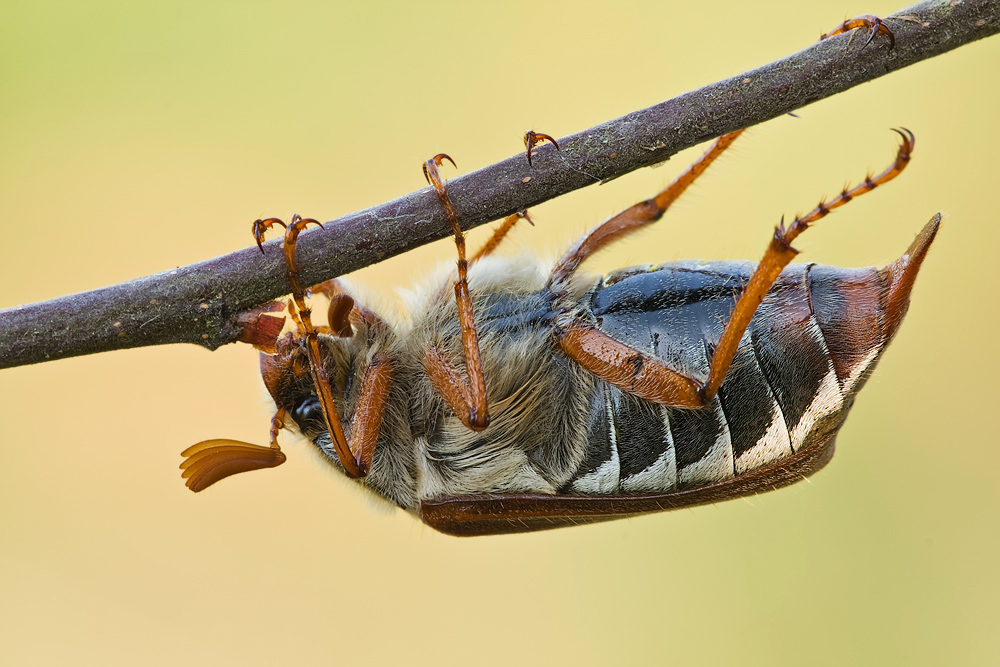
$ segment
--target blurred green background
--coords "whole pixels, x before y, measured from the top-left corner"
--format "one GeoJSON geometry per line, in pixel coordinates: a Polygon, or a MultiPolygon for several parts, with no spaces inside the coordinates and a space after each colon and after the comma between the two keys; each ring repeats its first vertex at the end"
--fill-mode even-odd
{"type": "MultiPolygon", "coordinates": [[[[759,258],[773,224],[891,162],[897,142],[889,127],[908,126],[918,137],[914,160],[904,177],[827,219],[798,243],[806,261],[859,266],[890,261],[937,210],[946,220],[916,288],[908,320],[847,420],[834,463],[806,483],[744,501],[543,534],[461,540],[437,534],[402,512],[385,512],[286,438],[289,463],[277,470],[238,477],[195,497],[183,487],[177,468],[183,447],[213,436],[265,443],[270,415],[252,349],[232,345],[213,354],[189,345],[125,351],[0,371],[0,664],[649,664],[982,665],[1000,655],[997,405],[996,188],[999,172],[1000,38],[992,38],[899,72],[753,129],[654,229],[598,257],[594,270],[682,258],[759,258]]],[[[899,10],[890,2],[773,2],[463,3],[8,2],[0,5],[0,215],[0,308],[51,298],[202,260],[250,245],[249,223],[258,216],[304,214],[326,220],[421,188],[421,160],[446,150],[464,173],[519,152],[526,128],[562,136],[795,52],[848,16],[899,10]]],[[[654,168],[540,206],[511,244],[553,257],[587,228],[663,186],[701,151],[700,147],[654,168]]],[[[453,245],[443,241],[351,276],[393,308],[395,286],[408,286],[441,261],[453,261],[453,245]]],[[[489,233],[483,228],[470,235],[473,248],[489,233]]]]}

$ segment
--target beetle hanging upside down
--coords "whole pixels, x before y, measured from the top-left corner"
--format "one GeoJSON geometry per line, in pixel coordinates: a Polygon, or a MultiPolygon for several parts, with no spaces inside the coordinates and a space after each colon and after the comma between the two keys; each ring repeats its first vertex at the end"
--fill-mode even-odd
{"type": "MultiPolygon", "coordinates": [[[[725,135],[667,189],[604,222],[575,245],[552,269],[488,256],[524,213],[509,216],[483,250],[467,261],[463,234],[438,170],[446,154],[428,161],[423,167],[453,227],[459,257],[457,272],[436,290],[410,323],[392,326],[348,295],[336,280],[312,288],[331,297],[327,326],[314,327],[295,263],[296,236],[313,220],[294,217],[288,225],[274,218],[254,222],[257,242],[273,224],[285,227],[284,253],[293,294],[288,309],[298,329],[275,340],[274,317],[251,333],[270,350],[260,356],[264,382],[277,407],[268,448],[230,440],[208,440],[185,450],[184,477],[196,492],[231,474],[280,464],[285,458],[276,441],[288,418],[336,467],[438,530],[458,536],[521,532],[599,521],[744,496],[790,484],[820,469],[834,454],[834,438],[863,383],[901,324],[918,270],[938,229],[940,215],[929,221],[900,259],[883,268],[845,269],[815,265],[791,265],[794,238],[831,211],[895,178],[906,167],[915,143],[912,132],[896,130],[903,140],[890,168],[776,229],[760,262],[681,262],[624,269],[598,279],[576,273],[582,262],[601,248],[659,219],[674,201],[741,133],[725,135]]],[[[526,139],[529,154],[541,137],[531,133],[526,139]]]]}

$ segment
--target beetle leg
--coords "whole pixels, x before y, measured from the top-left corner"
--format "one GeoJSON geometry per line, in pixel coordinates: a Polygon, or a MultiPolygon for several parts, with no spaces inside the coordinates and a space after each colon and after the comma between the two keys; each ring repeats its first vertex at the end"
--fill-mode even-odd
{"type": "MultiPolygon", "coordinates": [[[[828,33],[822,34],[819,41],[860,28],[867,28],[867,36],[864,46],[868,46],[877,34],[885,34],[889,39],[889,51],[894,47],[895,38],[893,33],[883,21],[896,20],[914,23],[922,23],[918,18],[911,16],[890,16],[884,20],[874,15],[866,14],[847,20],[828,33]]],[[[848,41],[847,46],[852,42],[856,33],[853,31],[848,41]]]]}
{"type": "MultiPolygon", "coordinates": [[[[362,381],[362,395],[352,424],[353,450],[347,439],[334,403],[330,380],[322,362],[317,330],[312,324],[311,311],[306,302],[295,259],[295,248],[299,233],[310,224],[323,225],[314,219],[304,219],[296,214],[288,225],[275,218],[255,221],[253,231],[259,245],[262,241],[263,233],[276,224],[285,227],[283,250],[293,297],[288,309],[299,330],[294,339],[306,353],[314,385],[337,457],[349,477],[356,478],[366,476],[372,459],[382,416],[393,374],[390,360],[384,355],[376,355],[362,381]]],[[[332,298],[330,313],[330,327],[334,335],[347,336],[353,334],[348,317],[353,310],[359,310],[361,319],[369,319],[373,325],[381,321],[366,309],[357,306],[347,294],[335,294],[332,298]]],[[[332,289],[334,284],[323,285],[332,289]]]]}
{"type": "Polygon", "coordinates": [[[532,151],[534,147],[543,142],[548,141],[554,146],[557,151],[560,150],[558,145],[555,139],[549,135],[542,133],[537,133],[532,130],[528,130],[525,134],[523,138],[526,149],[526,153],[529,166],[532,166],[532,151]]]}
{"type": "Polygon", "coordinates": [[[378,327],[383,326],[383,320],[373,311],[353,299],[339,280],[334,278],[310,287],[308,291],[310,295],[315,294],[322,294],[331,300],[328,312],[328,323],[329,329],[321,332],[341,337],[349,337],[353,334],[352,325],[362,324],[368,327],[378,327]],[[348,300],[352,305],[351,309],[345,306],[348,300]]]}
{"type": "Polygon", "coordinates": [[[744,130],[738,130],[718,138],[702,156],[666,188],[654,197],[634,205],[609,219],[594,229],[563,256],[553,270],[547,288],[552,289],[568,280],[584,260],[605,246],[660,219],[673,202],[709,167],[716,158],[724,152],[744,130]]]}
{"type": "MultiPolygon", "coordinates": [[[[309,362],[312,378],[336,455],[348,476],[354,478],[365,477],[370,467],[393,374],[392,366],[386,354],[376,354],[362,380],[361,397],[352,422],[352,443],[348,442],[334,403],[330,380],[321,359],[317,333],[311,322],[311,312],[306,303],[299,279],[294,253],[298,233],[311,223],[323,226],[313,219],[303,219],[296,215],[285,231],[284,251],[293,301],[290,311],[297,324],[309,362]]],[[[352,298],[343,294],[335,296],[331,309],[330,323],[335,335],[350,335],[350,326],[346,316],[356,307],[352,298]],[[346,314],[344,306],[349,306],[346,314]]]]}
{"type": "Polygon", "coordinates": [[[556,334],[557,341],[564,352],[593,374],[623,391],[660,404],[679,407],[697,408],[703,405],[700,383],[669,368],[659,360],[618,341],[583,320],[574,319],[560,324],[556,334]]]}
{"type": "Polygon", "coordinates": [[[322,294],[331,299],[334,295],[346,293],[346,289],[337,277],[312,286],[308,290],[308,295],[322,294]]]}
{"type": "Polygon", "coordinates": [[[352,435],[352,445],[356,452],[358,461],[365,474],[370,471],[394,374],[394,369],[390,358],[385,353],[376,353],[363,377],[360,397],[351,423],[352,435]]]}
{"type": "Polygon", "coordinates": [[[423,169],[428,182],[432,184],[445,211],[454,233],[458,257],[458,280],[454,283],[454,288],[468,379],[464,379],[441,354],[434,343],[424,352],[423,365],[433,384],[465,426],[473,430],[484,430],[489,424],[486,387],[467,276],[468,272],[464,235],[438,170],[444,159],[454,163],[448,155],[440,154],[425,162],[423,169]]]}
{"type": "Polygon", "coordinates": [[[506,217],[502,223],[494,230],[491,237],[469,260],[469,266],[473,265],[479,260],[495,251],[498,246],[519,220],[524,219],[534,227],[534,224],[526,211],[523,210],[506,217]]]}
{"type": "MultiPolygon", "coordinates": [[[[311,310],[305,302],[305,293],[300,283],[295,254],[295,248],[299,234],[309,224],[315,224],[322,227],[321,223],[313,219],[304,219],[295,214],[288,226],[273,218],[255,223],[255,230],[266,224],[265,230],[270,227],[267,223],[282,224],[285,228],[283,249],[288,278],[291,288],[292,303],[289,304],[289,312],[298,327],[298,337],[307,355],[315,389],[338,457],[349,477],[360,477],[365,475],[349,446],[336,410],[329,379],[321,359],[317,333],[311,322],[311,310]]],[[[255,234],[259,244],[261,237],[255,234]]]]}
{"type": "MultiPolygon", "coordinates": [[[[821,201],[817,207],[804,216],[797,216],[787,228],[783,222],[777,227],[764,255],[738,299],[712,355],[707,381],[703,383],[670,369],[660,361],[619,342],[579,318],[558,323],[556,338],[563,351],[590,372],[622,390],[664,405],[680,407],[699,407],[708,403],[716,396],[737,352],[739,342],[767,292],[782,271],[798,253],[790,243],[811,225],[841,206],[898,176],[908,164],[915,142],[912,132],[894,129],[903,139],[893,164],[876,177],[867,176],[863,182],[851,189],[845,188],[830,202],[821,201]]],[[[932,232],[925,232],[923,236],[933,237],[932,232]]],[[[930,241],[925,241],[921,247],[926,248],[930,241]]]]}
{"type": "Polygon", "coordinates": [[[915,143],[913,133],[905,129],[901,130],[893,129],[903,138],[894,163],[874,179],[870,174],[858,185],[852,189],[845,188],[830,202],[821,201],[818,206],[804,216],[796,216],[792,223],[786,228],[783,220],[777,227],[765,253],[739,298],[714,352],[708,378],[703,391],[706,400],[710,400],[717,392],[725,377],[735,355],[741,338],[762,300],[783,269],[799,252],[790,246],[793,240],[813,223],[823,218],[833,210],[893,179],[903,171],[909,162],[915,143]]]}
{"type": "MultiPolygon", "coordinates": [[[[534,224],[526,210],[523,210],[506,217],[502,223],[494,230],[490,238],[472,257],[468,259],[468,266],[470,267],[484,257],[493,253],[520,219],[526,219],[533,227],[534,224]]],[[[436,302],[441,300],[447,292],[448,283],[444,283],[438,293],[437,291],[432,299],[436,302]]]]}
{"type": "MultiPolygon", "coordinates": [[[[867,46],[872,40],[877,33],[886,34],[889,39],[889,51],[894,47],[894,36],[891,31],[879,17],[873,15],[865,14],[845,21],[828,33],[821,35],[820,41],[824,40],[836,35],[845,33],[860,28],[866,28],[868,35],[864,45],[867,46]]],[[[852,42],[855,34],[852,32],[848,45],[852,42]]]]}

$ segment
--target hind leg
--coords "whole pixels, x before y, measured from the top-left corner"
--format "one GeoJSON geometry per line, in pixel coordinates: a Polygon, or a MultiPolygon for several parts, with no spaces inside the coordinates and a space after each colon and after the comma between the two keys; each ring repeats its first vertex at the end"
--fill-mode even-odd
{"type": "MultiPolygon", "coordinates": [[[[894,35],[882,19],[873,15],[866,14],[847,20],[828,33],[822,34],[819,41],[860,28],[867,29],[867,38],[863,46],[868,46],[877,34],[882,34],[887,36],[889,40],[889,51],[894,47],[895,39],[894,35]]],[[[897,20],[915,23],[920,23],[919,19],[911,16],[891,16],[884,20],[897,20]]],[[[856,32],[852,32],[848,45],[853,41],[856,32]]]]}
{"type": "Polygon", "coordinates": [[[783,222],[776,229],[764,255],[738,299],[712,356],[708,379],[703,383],[673,370],[659,360],[615,340],[584,319],[568,317],[557,323],[556,338],[563,352],[593,374],[624,391],[664,405],[694,408],[703,406],[715,397],[735,357],[739,343],[762,300],[780,273],[798,253],[790,244],[812,224],[839,207],[898,176],[908,164],[915,140],[909,131],[894,130],[904,138],[893,164],[876,177],[868,176],[855,188],[845,189],[829,203],[823,201],[805,216],[797,216],[787,228],[783,222]]]}

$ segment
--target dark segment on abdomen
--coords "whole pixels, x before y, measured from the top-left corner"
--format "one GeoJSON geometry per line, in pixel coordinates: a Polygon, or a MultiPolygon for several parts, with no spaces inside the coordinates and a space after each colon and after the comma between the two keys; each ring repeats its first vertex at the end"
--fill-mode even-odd
{"type": "Polygon", "coordinates": [[[662,406],[616,390],[612,404],[616,429],[620,466],[620,478],[628,478],[642,472],[654,464],[664,451],[663,443],[668,439],[667,428],[662,416],[662,406]]]}
{"type": "MultiPolygon", "coordinates": [[[[790,266],[778,279],[749,326],[718,397],[699,410],[668,408],[628,395],[602,382],[597,382],[588,437],[588,457],[566,488],[567,493],[622,493],[639,484],[644,491],[665,490],[727,479],[788,455],[806,443],[815,428],[838,424],[843,415],[844,394],[833,368],[822,331],[810,306],[810,265],[790,266]],[[648,480],[656,478],[657,488],[650,488],[648,480]]],[[[755,265],[744,262],[683,262],[642,269],[630,269],[607,276],[579,304],[602,332],[701,382],[707,378],[713,346],[717,343],[744,284],[748,281],[755,265]]]]}

